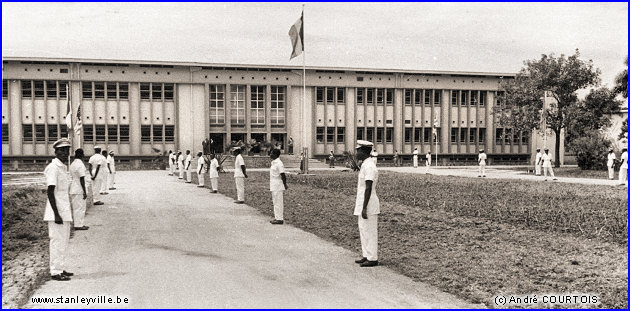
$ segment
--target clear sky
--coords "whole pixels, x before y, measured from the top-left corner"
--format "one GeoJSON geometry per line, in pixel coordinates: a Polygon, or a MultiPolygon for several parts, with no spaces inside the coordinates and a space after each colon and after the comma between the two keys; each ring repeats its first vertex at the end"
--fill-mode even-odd
{"type": "MultiPolygon", "coordinates": [[[[538,59],[542,53],[571,54],[579,47],[583,59],[591,59],[602,72],[603,83],[612,86],[615,75],[624,69],[623,61],[628,52],[628,3],[338,3],[305,3],[305,41],[307,66],[320,66],[488,72],[518,72],[526,59],[538,59]]],[[[302,65],[301,56],[289,62],[291,48],[288,32],[291,25],[299,18],[303,3],[2,3],[2,43],[4,56],[95,58],[104,59],[182,61],[247,64],[302,65]]]]}

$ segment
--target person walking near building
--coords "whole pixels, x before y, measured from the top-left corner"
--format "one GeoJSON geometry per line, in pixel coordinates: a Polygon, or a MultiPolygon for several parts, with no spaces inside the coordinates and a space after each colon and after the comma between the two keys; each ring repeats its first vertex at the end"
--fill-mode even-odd
{"type": "Polygon", "coordinates": [[[357,143],[357,159],[362,162],[358,178],[356,201],[354,211],[354,215],[358,217],[358,223],[362,252],[362,258],[354,261],[362,267],[367,267],[378,266],[378,215],[380,212],[380,202],[375,190],[378,182],[378,170],[374,159],[370,157],[370,153],[373,147],[373,143],[367,141],[359,140],[357,143]]]}
{"type": "Polygon", "coordinates": [[[397,167],[399,166],[399,155],[397,150],[395,150],[393,159],[394,161],[394,166],[397,167]]]}
{"type": "Polygon", "coordinates": [[[84,154],[84,150],[80,148],[75,150],[74,159],[69,168],[70,174],[70,181],[71,181],[69,193],[75,230],[86,230],[90,227],[84,226],[84,220],[86,209],[86,205],[87,193],[85,177],[86,175],[86,168],[83,162],[84,154]]]}
{"type": "Polygon", "coordinates": [[[280,159],[280,149],[273,149],[270,154],[271,161],[270,174],[270,188],[274,210],[274,220],[270,221],[271,224],[278,225],[282,225],[284,222],[283,213],[284,209],[283,196],[284,191],[288,188],[286,181],[286,176],[283,163],[280,159]]]}
{"type": "Polygon", "coordinates": [[[111,174],[111,169],[110,169],[108,161],[107,162],[108,153],[106,150],[102,150],[101,154],[103,163],[104,174],[102,174],[101,187],[100,194],[105,195],[109,194],[108,192],[108,188],[109,178],[111,174]]]}
{"type": "Polygon", "coordinates": [[[169,150],[168,162],[169,166],[169,176],[173,176],[174,175],[175,163],[175,156],[172,150],[169,150]]]}
{"type": "Polygon", "coordinates": [[[73,223],[69,191],[70,187],[70,177],[68,171],[67,163],[71,145],[68,139],[63,138],[52,144],[55,151],[55,158],[47,166],[44,172],[47,188],[47,199],[44,216],[43,220],[48,223],[48,227],[50,243],[49,252],[50,250],[50,274],[52,280],[63,281],[68,281],[73,274],[65,270],[66,264],[66,253],[69,240],[71,223],[73,223]]]}
{"type": "Polygon", "coordinates": [[[178,180],[179,179],[183,179],[184,177],[184,158],[181,151],[178,151],[177,158],[177,163],[179,174],[178,180]]]}
{"type": "Polygon", "coordinates": [[[288,153],[289,155],[293,155],[293,147],[294,143],[292,137],[289,137],[289,139],[287,143],[288,149],[288,153]]]}
{"type": "Polygon", "coordinates": [[[619,179],[620,185],[626,185],[627,187],[627,181],[628,161],[628,157],[627,148],[622,148],[622,153],[620,157],[621,164],[620,166],[619,179]]]}
{"type": "Polygon", "coordinates": [[[418,167],[418,152],[417,148],[414,148],[413,155],[413,167],[416,168],[418,167]]]}
{"type": "Polygon", "coordinates": [[[535,168],[535,175],[537,176],[541,176],[542,160],[542,154],[539,147],[535,150],[537,151],[535,159],[535,164],[534,162],[535,168]]]}
{"type": "Polygon", "coordinates": [[[90,157],[88,164],[92,182],[91,183],[91,187],[93,195],[93,205],[103,205],[104,203],[100,201],[101,197],[100,191],[102,186],[103,175],[105,174],[104,169],[104,162],[103,158],[101,154],[101,148],[98,146],[94,146],[95,154],[90,157]]]}
{"type": "Polygon", "coordinates": [[[218,176],[219,165],[218,161],[214,153],[210,155],[211,160],[210,163],[210,172],[209,172],[212,190],[212,193],[217,193],[218,191],[218,180],[219,174],[218,176]]]}
{"type": "Polygon", "coordinates": [[[244,179],[248,177],[246,173],[246,168],[244,160],[241,154],[242,149],[239,147],[234,148],[235,164],[234,175],[237,193],[237,199],[234,203],[240,204],[244,204],[245,192],[245,184],[244,179]]]}
{"type": "Polygon", "coordinates": [[[551,154],[549,154],[549,150],[550,149],[546,148],[544,150],[544,154],[542,155],[541,160],[543,163],[543,167],[545,180],[546,182],[548,173],[550,174],[553,179],[554,180],[558,180],[555,177],[552,166],[552,163],[553,159],[551,154]]]}
{"type": "Polygon", "coordinates": [[[485,171],[486,165],[487,156],[484,151],[484,149],[480,149],[479,151],[478,160],[479,169],[479,173],[478,177],[486,177],[485,171]]]}
{"type": "Polygon", "coordinates": [[[432,160],[431,151],[427,151],[429,152],[425,155],[425,174],[429,174],[430,172],[431,164],[432,160]]]}
{"type": "Polygon", "coordinates": [[[197,155],[198,159],[197,164],[198,186],[196,187],[200,187],[203,188],[204,186],[206,169],[205,160],[202,152],[198,152],[197,155]]]}
{"type": "Polygon", "coordinates": [[[304,160],[305,162],[304,152],[301,152],[300,157],[300,173],[302,174],[306,173],[304,171],[304,160]]]}
{"type": "Polygon", "coordinates": [[[115,162],[115,155],[114,151],[110,151],[108,156],[107,159],[107,165],[109,169],[110,173],[108,177],[108,190],[115,190],[114,184],[115,180],[116,173],[115,162]]]}
{"type": "Polygon", "coordinates": [[[608,169],[609,177],[610,180],[614,180],[614,164],[616,160],[616,156],[613,149],[610,149],[607,158],[607,165],[608,169]]]}
{"type": "Polygon", "coordinates": [[[192,177],[191,175],[192,171],[191,167],[192,157],[190,150],[186,150],[186,156],[183,166],[184,164],[184,170],[186,173],[186,183],[192,183],[192,177]]]}
{"type": "Polygon", "coordinates": [[[328,156],[330,162],[329,164],[329,168],[334,168],[334,164],[335,158],[333,151],[331,150],[329,154],[329,158],[328,156]]]}

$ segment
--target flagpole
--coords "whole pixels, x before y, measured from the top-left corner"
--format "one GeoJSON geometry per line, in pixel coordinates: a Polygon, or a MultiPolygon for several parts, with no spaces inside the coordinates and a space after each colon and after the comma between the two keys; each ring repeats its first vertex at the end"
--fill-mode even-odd
{"type": "MultiPolygon", "coordinates": [[[[71,147],[70,151],[68,155],[68,165],[70,165],[71,156],[74,152],[74,142],[73,127],[71,126],[67,128],[67,133],[69,141],[70,141],[71,147]]],[[[67,119],[66,123],[67,125],[70,121],[70,125],[72,125],[72,114],[73,116],[72,110],[73,108],[71,104],[71,97],[69,85],[72,82],[68,81],[66,85],[66,94],[68,103],[67,106],[69,107],[70,113],[70,120],[68,121],[67,119]]]]}
{"type": "MultiPolygon", "coordinates": [[[[303,94],[302,99],[303,114],[302,119],[303,120],[302,125],[302,139],[303,143],[306,147],[306,151],[304,157],[304,174],[308,174],[308,158],[310,157],[308,153],[308,147],[306,143],[306,132],[305,128],[307,122],[304,122],[304,120],[307,120],[306,115],[306,73],[305,69],[306,61],[306,54],[305,43],[302,44],[303,54],[303,86],[302,90],[303,94]]],[[[303,4],[302,19],[302,29],[304,29],[304,14],[305,4],[303,4]]],[[[301,39],[304,43],[304,38],[302,35],[301,39]]]]}

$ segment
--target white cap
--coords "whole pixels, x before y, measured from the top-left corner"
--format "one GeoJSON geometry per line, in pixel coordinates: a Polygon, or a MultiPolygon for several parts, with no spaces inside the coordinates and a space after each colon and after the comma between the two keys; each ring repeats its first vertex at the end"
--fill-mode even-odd
{"type": "Polygon", "coordinates": [[[240,147],[234,147],[233,150],[239,150],[242,148],[240,147]]]}
{"type": "Polygon", "coordinates": [[[357,143],[357,150],[358,148],[367,147],[372,147],[374,146],[372,142],[367,141],[363,140],[358,140],[357,143]]]}
{"type": "Polygon", "coordinates": [[[99,149],[103,149],[99,146],[98,145],[94,146],[95,151],[97,149],[101,150],[99,149]]]}
{"type": "Polygon", "coordinates": [[[66,138],[62,138],[53,143],[53,147],[54,149],[66,147],[71,147],[70,141],[66,138]]]}

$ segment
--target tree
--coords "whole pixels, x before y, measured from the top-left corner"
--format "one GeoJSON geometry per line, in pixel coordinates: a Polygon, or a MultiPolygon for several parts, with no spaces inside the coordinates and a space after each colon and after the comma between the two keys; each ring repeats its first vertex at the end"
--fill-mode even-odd
{"type": "Polygon", "coordinates": [[[567,109],[567,128],[565,140],[567,147],[574,151],[579,151],[573,146],[573,142],[578,138],[587,136],[593,131],[610,126],[610,115],[618,110],[621,102],[616,99],[617,95],[614,91],[604,87],[604,88],[595,89],[591,90],[587,96],[583,100],[579,100],[577,105],[572,106],[567,109]]]}
{"type": "Polygon", "coordinates": [[[626,139],[628,138],[628,119],[626,118],[623,122],[621,127],[621,131],[618,137],[619,140],[626,139]]]}
{"type": "Polygon", "coordinates": [[[577,162],[579,167],[584,170],[602,170],[606,169],[606,160],[608,152],[611,146],[611,142],[604,137],[599,130],[591,130],[584,133],[584,136],[577,138],[572,142],[575,149],[577,162]]]}
{"type": "Polygon", "coordinates": [[[517,131],[528,131],[542,127],[541,119],[545,120],[546,127],[552,130],[556,135],[555,152],[555,166],[560,167],[560,155],[561,131],[567,127],[569,123],[567,117],[579,102],[575,91],[600,84],[600,69],[594,68],[592,60],[586,61],[581,60],[579,50],[576,49],[575,54],[567,57],[563,54],[557,57],[553,54],[547,55],[543,54],[540,60],[530,60],[524,61],[524,66],[513,80],[508,80],[502,83],[503,95],[499,97],[501,104],[496,105],[493,112],[497,118],[499,126],[510,127],[517,131]],[[546,90],[558,103],[543,111],[542,97],[546,90]]]}
{"type": "Polygon", "coordinates": [[[616,86],[615,87],[615,92],[622,95],[624,98],[628,98],[628,68],[627,70],[628,64],[628,57],[626,56],[624,63],[626,67],[626,69],[617,75],[615,81],[616,86]]]}

